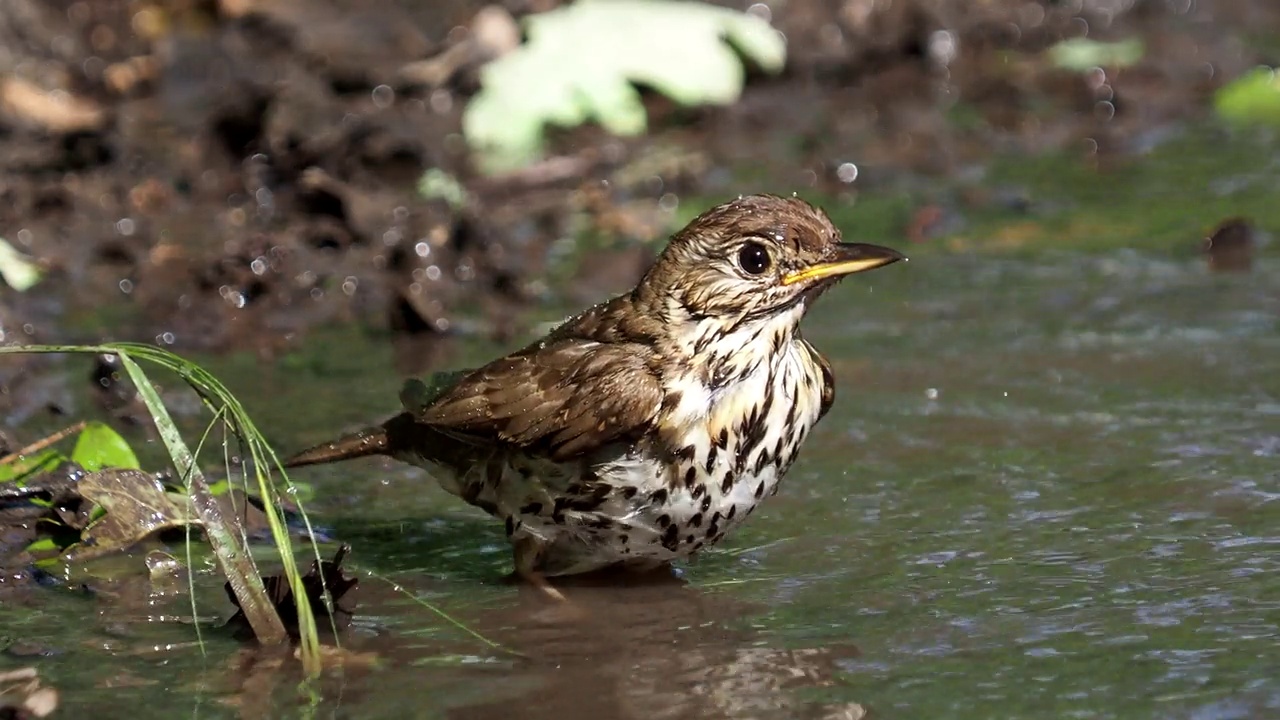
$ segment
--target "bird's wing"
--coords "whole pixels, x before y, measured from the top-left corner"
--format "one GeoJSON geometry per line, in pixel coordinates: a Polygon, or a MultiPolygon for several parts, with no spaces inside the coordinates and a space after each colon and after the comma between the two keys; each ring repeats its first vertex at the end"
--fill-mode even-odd
{"type": "Polygon", "coordinates": [[[654,422],[663,397],[659,379],[651,371],[647,361],[652,351],[645,345],[604,343],[567,337],[496,360],[466,376],[414,414],[417,421],[451,434],[506,443],[559,460],[580,456],[608,443],[638,436],[654,422]]]}
{"type": "Polygon", "coordinates": [[[809,353],[811,357],[820,369],[822,381],[821,396],[819,415],[819,421],[828,413],[834,403],[835,397],[835,381],[831,366],[828,360],[812,346],[808,342],[804,342],[804,347],[809,353]]]}

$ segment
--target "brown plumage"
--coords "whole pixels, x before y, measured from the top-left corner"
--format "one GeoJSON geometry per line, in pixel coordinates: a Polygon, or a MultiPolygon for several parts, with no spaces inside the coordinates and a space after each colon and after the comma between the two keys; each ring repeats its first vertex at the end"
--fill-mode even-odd
{"type": "Polygon", "coordinates": [[[744,197],[708,210],[676,235],[633,291],[581,313],[535,343],[458,377],[435,392],[412,380],[401,397],[406,411],[381,425],[304,452],[287,462],[291,467],[382,453],[429,469],[446,489],[503,520],[515,548],[517,571],[528,577],[581,573],[616,565],[647,568],[686,556],[718,540],[775,489],[812,426],[826,413],[835,397],[830,365],[799,335],[799,323],[810,304],[841,277],[903,259],[896,251],[873,245],[844,243],[824,212],[799,199],[759,195],[744,197]]]}

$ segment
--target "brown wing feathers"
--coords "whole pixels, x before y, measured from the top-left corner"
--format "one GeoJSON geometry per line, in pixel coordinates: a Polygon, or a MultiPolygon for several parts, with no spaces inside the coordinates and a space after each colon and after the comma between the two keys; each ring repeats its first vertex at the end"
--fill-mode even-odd
{"type": "Polygon", "coordinates": [[[602,445],[641,433],[652,421],[662,400],[660,383],[647,364],[649,347],[630,344],[606,344],[578,339],[565,339],[497,360],[461,380],[418,414],[417,421],[450,432],[459,432],[546,453],[558,460],[588,452],[602,445]]]}

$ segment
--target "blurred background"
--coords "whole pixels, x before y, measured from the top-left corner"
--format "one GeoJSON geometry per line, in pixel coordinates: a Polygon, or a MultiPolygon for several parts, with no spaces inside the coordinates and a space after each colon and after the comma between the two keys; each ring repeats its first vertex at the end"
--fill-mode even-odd
{"type": "MultiPolygon", "coordinates": [[[[4,0],[0,12],[0,331],[4,344],[146,340],[200,360],[228,384],[284,453],[393,413],[402,378],[476,363],[528,342],[564,316],[632,287],[669,234],[702,210],[744,192],[795,193],[827,209],[848,238],[902,248],[912,262],[844,283],[808,318],[805,332],[834,362],[840,398],[778,496],[743,532],[685,570],[680,589],[594,589],[579,597],[597,613],[583,626],[540,620],[535,602],[498,582],[508,558],[501,532],[406,468],[370,463],[296,474],[315,489],[309,506],[328,534],[352,543],[356,560],[534,659],[516,660],[455,633],[390,589],[369,590],[355,647],[377,659],[326,679],[316,717],[831,717],[893,716],[1253,718],[1279,714],[1280,522],[1280,264],[1271,234],[1279,227],[1280,5],[1269,0],[771,0],[764,2],[369,0],[4,0]]],[[[101,593],[87,626],[64,627],[72,607],[31,600],[5,624],[53,651],[46,668],[74,710],[126,704],[132,717],[213,716],[285,717],[299,713],[286,670],[243,657],[228,639],[211,653],[140,651],[189,639],[188,628],[154,622],[162,592],[101,593]]],[[[13,449],[79,417],[102,417],[139,442],[154,438],[138,400],[109,359],[9,356],[0,361],[0,429],[13,449]]],[[[171,389],[172,413],[199,429],[198,404],[171,389]]]]}

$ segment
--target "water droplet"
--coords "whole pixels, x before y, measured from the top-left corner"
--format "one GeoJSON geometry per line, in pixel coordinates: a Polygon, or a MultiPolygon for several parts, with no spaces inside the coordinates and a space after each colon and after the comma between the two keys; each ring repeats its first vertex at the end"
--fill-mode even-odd
{"type": "Polygon", "coordinates": [[[747,13],[768,22],[772,22],[772,12],[768,5],[761,2],[753,4],[747,8],[747,13]]]}
{"type": "Polygon", "coordinates": [[[925,392],[926,398],[930,400],[935,400],[939,397],[939,392],[937,388],[928,388],[925,392]]]}
{"type": "Polygon", "coordinates": [[[378,108],[383,109],[391,106],[395,99],[395,91],[388,85],[382,84],[374,88],[371,93],[373,102],[378,108]]]}
{"type": "Polygon", "coordinates": [[[844,162],[837,168],[837,176],[840,181],[844,183],[851,183],[855,181],[859,173],[858,167],[853,162],[844,162]]]}

